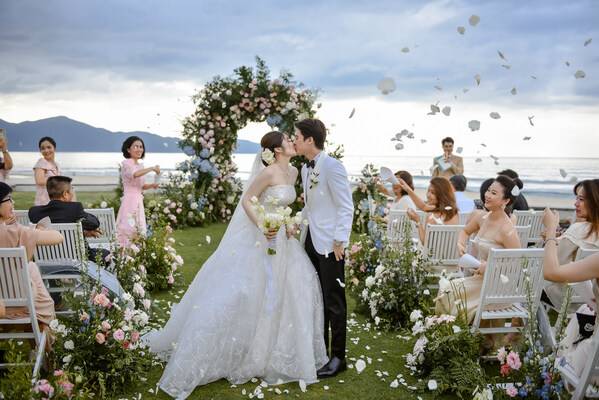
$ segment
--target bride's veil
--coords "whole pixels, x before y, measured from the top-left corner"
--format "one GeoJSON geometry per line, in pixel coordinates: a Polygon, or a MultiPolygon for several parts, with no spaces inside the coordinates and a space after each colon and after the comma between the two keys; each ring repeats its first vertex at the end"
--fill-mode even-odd
{"type": "Polygon", "coordinates": [[[265,168],[262,162],[262,155],[261,150],[256,154],[250,174],[231,219],[220,243],[219,247],[223,246],[227,246],[227,242],[231,238],[232,234],[237,233],[243,230],[250,230],[254,225],[247,215],[242,204],[243,198],[248,189],[253,181],[260,173],[265,168]]]}

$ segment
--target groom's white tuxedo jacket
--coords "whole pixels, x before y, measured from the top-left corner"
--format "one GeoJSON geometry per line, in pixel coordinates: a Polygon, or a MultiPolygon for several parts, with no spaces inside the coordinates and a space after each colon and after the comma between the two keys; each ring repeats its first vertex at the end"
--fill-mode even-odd
{"type": "Polygon", "coordinates": [[[303,228],[301,236],[301,243],[305,242],[307,231],[309,229],[314,248],[320,254],[325,255],[333,251],[333,242],[336,240],[347,244],[351,233],[353,214],[353,204],[350,185],[345,168],[341,162],[329,156],[323,151],[317,156],[315,166],[313,170],[304,165],[301,171],[305,205],[301,215],[308,221],[308,227],[303,228]]]}

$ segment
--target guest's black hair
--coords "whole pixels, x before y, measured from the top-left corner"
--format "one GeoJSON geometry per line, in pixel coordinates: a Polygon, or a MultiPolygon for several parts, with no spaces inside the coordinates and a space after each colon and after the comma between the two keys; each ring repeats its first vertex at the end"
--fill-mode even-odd
{"type": "Polygon", "coordinates": [[[53,200],[58,199],[66,192],[70,190],[71,186],[72,178],[65,176],[52,176],[47,179],[46,186],[49,198],[53,200]]]}
{"type": "Polygon", "coordinates": [[[524,185],[522,181],[521,181],[517,172],[511,169],[506,169],[499,172],[498,171],[498,175],[502,175],[506,176],[510,178],[515,182],[519,189],[523,189],[524,185]]]}
{"type": "Polygon", "coordinates": [[[453,138],[449,137],[444,137],[446,138],[442,139],[442,145],[446,144],[444,143],[449,143],[454,144],[454,142],[453,138]]]}
{"type": "Polygon", "coordinates": [[[46,136],[40,139],[38,143],[38,148],[42,149],[41,148],[41,146],[43,142],[47,141],[52,144],[55,149],[56,149],[56,144],[55,140],[52,137],[46,136]]]}
{"type": "Polygon", "coordinates": [[[143,159],[145,156],[145,144],[141,138],[137,136],[130,136],[123,142],[122,147],[121,149],[124,157],[128,159],[132,157],[129,153],[129,149],[133,144],[136,141],[140,141],[142,144],[144,150],[143,151],[141,158],[143,159]]]}
{"type": "Polygon", "coordinates": [[[462,192],[466,190],[467,184],[467,178],[463,175],[453,175],[449,179],[456,192],[462,192]]]}
{"type": "Polygon", "coordinates": [[[301,133],[305,140],[306,139],[312,137],[315,145],[318,149],[323,150],[326,139],[326,128],[324,124],[320,120],[316,119],[305,119],[301,121],[296,123],[295,126],[301,133]]]}
{"type": "Polygon", "coordinates": [[[0,182],[0,201],[4,199],[7,196],[13,191],[12,187],[4,182],[0,182]]]}

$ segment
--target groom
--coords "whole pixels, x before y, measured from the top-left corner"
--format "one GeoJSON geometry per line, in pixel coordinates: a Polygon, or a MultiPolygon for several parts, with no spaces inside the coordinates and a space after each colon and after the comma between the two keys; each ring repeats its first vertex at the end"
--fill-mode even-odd
{"type": "Polygon", "coordinates": [[[347,368],[345,358],[347,311],[344,287],[344,250],[348,243],[351,231],[353,214],[353,205],[350,187],[345,168],[338,160],[327,155],[323,150],[326,137],[326,128],[319,119],[306,119],[296,123],[296,133],[295,147],[298,154],[306,157],[309,161],[301,170],[305,206],[303,212],[303,217],[308,220],[308,227],[302,231],[301,239],[305,246],[306,251],[318,274],[322,289],[324,304],[324,339],[328,354],[330,349],[330,361],[317,372],[319,378],[333,377],[347,368]],[[331,339],[329,347],[329,327],[331,332],[331,339]]]}

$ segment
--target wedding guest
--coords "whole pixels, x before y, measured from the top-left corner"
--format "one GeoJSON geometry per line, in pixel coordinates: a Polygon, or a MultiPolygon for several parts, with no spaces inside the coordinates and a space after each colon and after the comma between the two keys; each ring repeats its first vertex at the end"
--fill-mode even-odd
{"type": "MultiPolygon", "coordinates": [[[[24,246],[29,262],[28,267],[37,319],[42,329],[46,329],[50,322],[55,319],[54,302],[50,296],[43,282],[37,265],[32,260],[36,245],[51,245],[61,243],[63,239],[62,235],[56,231],[23,226],[17,223],[14,214],[14,203],[11,196],[12,188],[5,183],[0,182],[0,248],[14,248],[24,246]]],[[[28,311],[20,307],[6,307],[6,317],[10,319],[22,318],[28,315],[28,311]]]]}
{"type": "MultiPolygon", "coordinates": [[[[576,196],[575,206],[577,222],[573,223],[558,239],[558,259],[561,266],[575,260],[579,248],[588,249],[599,249],[599,179],[579,181],[574,187],[574,193],[576,196]]],[[[550,283],[545,285],[544,291],[553,307],[559,308],[562,302],[564,285],[557,283],[550,283]]]]}
{"type": "Polygon", "coordinates": [[[0,182],[5,182],[8,176],[9,172],[13,167],[13,161],[11,156],[8,150],[8,143],[5,131],[4,129],[0,129],[0,153],[1,151],[0,158],[0,182]]]}
{"type": "Polygon", "coordinates": [[[412,209],[407,210],[409,218],[415,222],[418,229],[421,242],[424,242],[425,234],[425,228],[427,224],[454,225],[458,223],[458,212],[454,193],[450,183],[446,178],[436,177],[431,179],[426,195],[427,201],[423,201],[406,181],[399,179],[399,184],[403,190],[407,192],[409,196],[417,208],[428,213],[424,225],[420,223],[419,215],[412,209]]]}
{"type": "Polygon", "coordinates": [[[521,192],[524,186],[523,182],[521,181],[517,172],[511,169],[506,169],[497,173],[500,175],[504,175],[509,177],[514,180],[518,187],[520,191],[519,195],[517,196],[512,208],[512,210],[521,210],[525,211],[530,209],[527,200],[521,192]]]}
{"type": "MultiPolygon", "coordinates": [[[[592,336],[597,325],[596,321],[597,299],[599,299],[599,254],[594,254],[582,260],[560,265],[558,249],[559,245],[556,236],[556,232],[559,226],[559,214],[545,208],[543,220],[546,229],[545,233],[546,237],[544,244],[544,278],[549,281],[563,283],[570,283],[588,281],[592,282],[593,299],[590,304],[583,305],[577,310],[575,317],[571,319],[566,329],[564,338],[559,347],[559,355],[563,356],[576,375],[580,376],[593,349],[592,336]]],[[[599,379],[595,378],[590,382],[596,385],[599,384],[599,379]]]]}
{"type": "Polygon", "coordinates": [[[467,178],[462,175],[455,175],[450,178],[450,182],[454,189],[454,192],[456,199],[457,206],[460,213],[471,213],[475,208],[474,200],[471,199],[464,194],[467,186],[467,178]]]}
{"type": "MultiPolygon", "coordinates": [[[[35,206],[29,209],[28,215],[29,219],[32,223],[36,223],[44,217],[49,217],[52,223],[73,223],[81,221],[84,236],[89,237],[96,237],[100,236],[100,223],[97,217],[84,211],[83,205],[79,202],[74,201],[73,196],[74,194],[72,184],[72,178],[64,176],[54,176],[47,179],[47,190],[50,200],[48,204],[43,206],[35,206]]],[[[85,243],[89,260],[93,262],[99,260],[103,261],[110,253],[107,249],[102,249],[90,248],[86,240],[85,243]]]]}
{"type": "Polygon", "coordinates": [[[470,236],[474,234],[472,255],[480,261],[481,265],[470,277],[455,279],[451,281],[446,280],[440,282],[439,295],[435,300],[436,314],[447,314],[458,315],[460,307],[465,305],[468,319],[471,323],[474,317],[480,301],[480,296],[487,259],[491,249],[495,248],[504,249],[511,249],[520,248],[520,240],[512,222],[506,212],[517,197],[512,194],[515,184],[509,177],[499,175],[489,187],[485,195],[485,207],[489,213],[478,213],[471,219],[460,234],[458,241],[458,248],[460,255],[465,254],[470,236]],[[456,304],[457,299],[463,300],[456,304]]]}
{"type": "MultiPolygon", "coordinates": [[[[402,189],[401,185],[397,184],[392,185],[393,196],[395,197],[390,207],[391,210],[406,210],[409,208],[415,209],[416,207],[406,191],[402,189]]],[[[414,190],[413,178],[411,174],[406,171],[401,170],[394,173],[397,180],[402,179],[414,190]]],[[[388,196],[391,195],[387,189],[382,185],[380,185],[379,188],[381,192],[388,196]]]]}
{"type": "Polygon", "coordinates": [[[34,205],[46,205],[49,201],[46,185],[47,179],[52,176],[62,175],[59,166],[55,161],[56,143],[54,139],[50,137],[42,137],[39,141],[38,146],[42,156],[33,167],[36,186],[36,193],[34,205]]]}
{"type": "Polygon", "coordinates": [[[463,161],[462,157],[453,154],[454,141],[451,137],[447,137],[442,140],[443,155],[433,158],[432,177],[442,177],[449,178],[454,175],[460,175],[464,173],[463,161]]]}
{"type": "MultiPolygon", "coordinates": [[[[495,180],[495,178],[490,178],[482,182],[479,190],[480,194],[480,199],[475,199],[474,201],[476,208],[472,213],[470,217],[467,222],[469,222],[474,216],[478,214],[484,215],[489,211],[484,207],[485,200],[485,196],[487,191],[491,185],[495,180]]],[[[512,207],[506,207],[505,211],[514,225],[516,225],[517,220],[516,216],[512,212],[512,207]]]]}
{"type": "Polygon", "coordinates": [[[143,140],[136,136],[130,136],[122,144],[122,152],[125,159],[121,164],[121,176],[123,187],[123,195],[117,217],[116,221],[117,227],[117,238],[119,243],[122,247],[127,246],[130,240],[134,235],[139,234],[145,235],[146,231],[146,224],[143,200],[143,191],[149,189],[156,189],[160,186],[157,184],[144,184],[144,176],[153,171],[157,174],[160,174],[160,167],[157,165],[152,167],[144,168],[143,163],[139,162],[145,157],[145,146],[143,140]]]}

